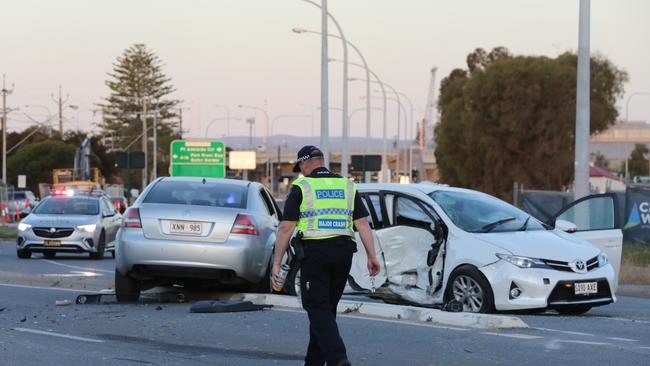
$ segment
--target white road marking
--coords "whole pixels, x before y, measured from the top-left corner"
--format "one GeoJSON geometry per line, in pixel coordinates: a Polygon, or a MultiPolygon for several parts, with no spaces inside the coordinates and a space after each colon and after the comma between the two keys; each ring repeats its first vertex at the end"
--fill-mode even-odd
{"type": "Polygon", "coordinates": [[[92,277],[103,276],[103,274],[93,272],[81,271],[71,271],[70,273],[60,274],[43,274],[43,276],[48,277],[92,277]]]}
{"type": "Polygon", "coordinates": [[[640,346],[642,347],[637,347],[641,349],[646,349],[650,350],[650,347],[640,346]]]}
{"type": "Polygon", "coordinates": [[[552,340],[545,345],[546,349],[553,350],[559,350],[560,348],[560,343],[566,343],[579,344],[587,345],[610,346],[614,346],[610,343],[598,342],[583,341],[577,340],[568,340],[554,339],[552,340]]]}
{"type": "Polygon", "coordinates": [[[616,341],[631,342],[639,342],[638,340],[626,338],[614,337],[607,337],[607,339],[616,341]]]}
{"type": "Polygon", "coordinates": [[[587,336],[596,336],[593,334],[580,332],[572,331],[559,330],[555,329],[543,328],[529,328],[532,329],[544,331],[553,332],[563,333],[572,335],[587,336]]]}
{"type": "MultiPolygon", "coordinates": [[[[387,323],[404,325],[415,326],[440,329],[460,331],[467,331],[471,329],[437,325],[429,323],[418,323],[410,322],[406,320],[397,320],[385,319],[370,317],[356,315],[344,314],[337,314],[337,317],[342,317],[358,319],[362,320],[375,321],[387,323]]],[[[281,308],[283,309],[274,307],[270,310],[275,311],[289,312],[298,313],[306,313],[302,310],[293,309],[281,308]]]]}
{"type": "Polygon", "coordinates": [[[529,335],[521,334],[511,334],[503,333],[485,332],[481,332],[481,334],[488,335],[504,337],[522,339],[530,340],[533,339],[540,339],[544,337],[538,336],[529,335]]]}
{"type": "Polygon", "coordinates": [[[42,261],[52,264],[70,268],[83,270],[84,271],[90,271],[108,273],[114,274],[114,271],[84,267],[71,265],[57,262],[57,261],[45,259],[42,259],[42,261]]]}
{"type": "Polygon", "coordinates": [[[650,324],[650,321],[636,319],[632,319],[616,317],[609,317],[599,316],[595,316],[590,318],[595,318],[609,320],[623,321],[630,322],[645,324],[650,324]]]}
{"type": "Polygon", "coordinates": [[[87,290],[72,289],[66,288],[48,287],[36,286],[26,285],[10,284],[0,283],[0,286],[10,287],[23,288],[35,289],[46,290],[65,291],[69,292],[88,293],[97,293],[97,291],[87,290]]]}
{"type": "Polygon", "coordinates": [[[100,340],[69,335],[52,332],[38,330],[26,328],[13,328],[13,330],[21,332],[36,334],[49,336],[68,339],[72,340],[88,342],[93,343],[104,343],[104,341],[100,340]]]}

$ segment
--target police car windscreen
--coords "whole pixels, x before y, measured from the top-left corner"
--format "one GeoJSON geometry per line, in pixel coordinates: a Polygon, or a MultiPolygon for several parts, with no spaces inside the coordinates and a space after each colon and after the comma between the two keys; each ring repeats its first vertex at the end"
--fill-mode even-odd
{"type": "Polygon", "coordinates": [[[248,187],[244,185],[231,184],[220,182],[192,182],[166,181],[162,180],[156,184],[144,199],[143,203],[191,205],[216,207],[241,208],[246,208],[246,199],[248,187]]]}
{"type": "Polygon", "coordinates": [[[49,197],[44,200],[34,209],[33,213],[47,215],[99,215],[99,203],[97,199],[84,197],[49,197]]]}

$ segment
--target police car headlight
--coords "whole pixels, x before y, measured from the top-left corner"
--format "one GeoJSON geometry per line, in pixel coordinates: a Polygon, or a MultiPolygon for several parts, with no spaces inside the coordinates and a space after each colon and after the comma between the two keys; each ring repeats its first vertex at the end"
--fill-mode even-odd
{"type": "Polygon", "coordinates": [[[510,263],[520,268],[548,268],[545,262],[539,259],[505,254],[495,254],[500,259],[510,263]]]}
{"type": "Polygon", "coordinates": [[[598,267],[602,267],[608,264],[608,258],[606,254],[602,253],[600,253],[597,258],[598,260],[598,267]]]}
{"type": "Polygon", "coordinates": [[[93,233],[94,232],[96,228],[96,224],[91,224],[87,225],[83,225],[77,226],[77,229],[83,232],[89,233],[93,233]]]}
{"type": "Polygon", "coordinates": [[[20,231],[24,231],[28,230],[33,226],[25,223],[23,223],[22,222],[18,224],[17,229],[20,231]]]}

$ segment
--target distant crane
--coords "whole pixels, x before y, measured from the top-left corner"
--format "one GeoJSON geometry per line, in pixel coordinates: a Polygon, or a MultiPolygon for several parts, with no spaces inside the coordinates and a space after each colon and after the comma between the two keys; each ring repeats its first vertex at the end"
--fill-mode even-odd
{"type": "Polygon", "coordinates": [[[435,82],[437,67],[433,67],[431,70],[431,76],[426,103],[424,110],[424,118],[421,122],[420,133],[420,148],[422,149],[425,147],[429,149],[433,149],[434,139],[434,131],[433,112],[435,105],[435,99],[434,95],[435,89],[435,82]]]}

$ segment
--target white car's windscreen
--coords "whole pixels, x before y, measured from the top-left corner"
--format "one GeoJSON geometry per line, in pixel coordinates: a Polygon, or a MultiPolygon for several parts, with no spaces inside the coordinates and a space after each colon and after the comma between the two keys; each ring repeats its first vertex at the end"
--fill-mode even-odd
{"type": "Polygon", "coordinates": [[[47,215],[95,215],[99,214],[99,203],[97,199],[84,197],[49,197],[44,200],[34,209],[33,213],[47,215]]]}
{"type": "Polygon", "coordinates": [[[428,194],[443,210],[456,226],[466,231],[478,233],[511,231],[524,230],[544,230],[545,228],[541,223],[523,211],[505,202],[485,194],[467,192],[445,191],[436,191],[428,194]]]}

